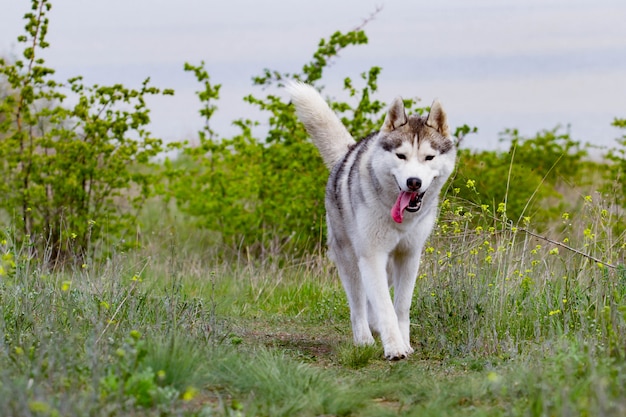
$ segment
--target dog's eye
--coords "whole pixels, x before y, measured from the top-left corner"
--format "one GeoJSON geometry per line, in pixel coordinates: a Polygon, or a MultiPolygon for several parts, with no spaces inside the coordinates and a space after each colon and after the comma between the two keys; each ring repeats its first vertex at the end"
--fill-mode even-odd
{"type": "Polygon", "coordinates": [[[427,161],[433,160],[435,156],[433,155],[427,155],[425,158],[426,162],[427,161]]]}
{"type": "Polygon", "coordinates": [[[404,160],[406,160],[406,155],[400,153],[396,153],[396,155],[399,159],[404,160]]]}

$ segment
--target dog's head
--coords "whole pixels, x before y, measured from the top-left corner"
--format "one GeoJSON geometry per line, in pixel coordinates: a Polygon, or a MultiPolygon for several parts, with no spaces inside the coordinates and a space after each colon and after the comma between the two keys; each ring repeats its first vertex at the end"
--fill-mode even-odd
{"type": "Polygon", "coordinates": [[[390,106],[384,122],[379,133],[379,143],[383,150],[382,155],[384,165],[397,186],[398,197],[392,208],[391,215],[396,222],[401,223],[403,219],[404,211],[415,212],[422,207],[422,199],[430,189],[429,198],[436,198],[441,188],[453,170],[456,156],[456,149],[448,127],[446,114],[438,99],[433,102],[428,116],[424,117],[417,115],[407,116],[402,99],[398,96],[390,106]]]}

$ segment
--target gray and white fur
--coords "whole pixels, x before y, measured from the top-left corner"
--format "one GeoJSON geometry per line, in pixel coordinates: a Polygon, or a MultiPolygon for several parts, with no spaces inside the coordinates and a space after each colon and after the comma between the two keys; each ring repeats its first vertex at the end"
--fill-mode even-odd
{"type": "Polygon", "coordinates": [[[309,85],[294,82],[286,85],[296,111],[330,171],[325,200],[328,235],[329,256],[335,262],[349,302],[354,342],[358,345],[374,344],[373,332],[380,335],[386,359],[393,360],[405,358],[412,353],[409,330],[409,311],[423,247],[433,228],[437,215],[439,193],[455,167],[456,149],[448,127],[446,114],[438,100],[434,101],[427,117],[407,116],[402,99],[398,97],[392,102],[381,129],[356,142],[318,92],[309,85]],[[394,287],[393,301],[388,289],[394,287]]]}

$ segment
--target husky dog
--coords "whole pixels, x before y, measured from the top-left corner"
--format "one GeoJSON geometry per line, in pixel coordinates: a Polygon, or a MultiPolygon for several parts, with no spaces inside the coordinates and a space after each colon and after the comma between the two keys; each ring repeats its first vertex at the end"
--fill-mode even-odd
{"type": "Polygon", "coordinates": [[[427,117],[415,115],[407,117],[402,99],[398,96],[392,103],[380,130],[356,142],[317,91],[309,85],[294,82],[286,85],[299,116],[331,173],[327,184],[325,201],[328,232],[329,255],[336,265],[349,302],[354,342],[358,345],[374,344],[373,332],[380,334],[385,356],[389,360],[403,359],[413,352],[410,342],[409,312],[423,245],[431,232],[437,216],[439,192],[455,167],[456,148],[449,131],[446,115],[439,101],[435,100],[427,117]],[[394,287],[393,302],[388,289],[394,287]]]}

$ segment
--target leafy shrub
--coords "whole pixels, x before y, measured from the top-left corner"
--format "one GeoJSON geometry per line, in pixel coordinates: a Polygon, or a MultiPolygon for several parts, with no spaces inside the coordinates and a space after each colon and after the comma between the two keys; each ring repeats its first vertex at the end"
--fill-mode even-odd
{"type": "Polygon", "coordinates": [[[530,138],[521,137],[517,130],[505,130],[505,140],[510,142],[509,152],[491,151],[474,152],[467,150],[461,150],[452,187],[460,198],[477,206],[486,205],[495,210],[506,211],[506,217],[515,221],[521,221],[523,217],[533,217],[535,227],[557,217],[562,213],[562,196],[558,188],[564,183],[580,183],[584,166],[583,162],[587,154],[579,142],[572,140],[569,134],[556,129],[543,131],[530,138]]]}
{"type": "Polygon", "coordinates": [[[48,26],[47,12],[52,8],[49,0],[32,0],[32,12],[25,15],[27,32],[17,40],[25,45],[21,58],[11,62],[0,59],[0,78],[6,90],[0,98],[0,174],[2,178],[0,208],[16,230],[19,239],[27,239],[41,253],[45,246],[50,251],[45,255],[52,261],[61,260],[71,253],[86,255],[91,241],[121,233],[132,225],[136,212],[150,194],[150,188],[155,179],[151,170],[145,170],[151,158],[163,150],[161,140],[155,138],[145,129],[150,120],[144,97],[159,94],[172,94],[170,90],[161,91],[149,85],[149,79],[145,80],[139,90],[129,89],[119,84],[111,86],[84,86],[81,77],[70,78],[65,85],[50,78],[55,72],[37,55],[49,45],[45,40],[48,26]],[[67,97],[63,91],[70,89],[77,103],[71,105],[63,104],[67,97]]]}
{"type": "MultiPolygon", "coordinates": [[[[268,94],[263,97],[248,95],[243,99],[268,114],[267,137],[256,137],[255,128],[261,123],[247,119],[237,119],[234,123],[242,132],[231,138],[218,138],[209,126],[210,118],[216,109],[211,101],[219,98],[219,85],[212,85],[203,63],[198,66],[186,64],[185,69],[194,73],[198,81],[204,83],[204,89],[196,93],[204,106],[200,112],[206,121],[204,130],[199,133],[200,144],[196,147],[185,147],[177,160],[167,163],[170,182],[169,192],[183,211],[196,217],[200,225],[216,232],[224,244],[237,249],[243,247],[255,255],[266,255],[285,250],[298,252],[318,247],[324,240],[324,191],[328,173],[317,151],[296,116],[293,106],[278,95],[268,94]]],[[[370,97],[377,91],[377,78],[381,70],[377,66],[361,74],[363,86],[358,89],[350,78],[345,78],[344,86],[352,100],[358,100],[354,105],[346,102],[330,101],[329,105],[339,114],[347,128],[355,138],[363,137],[380,126],[384,117],[385,104],[370,97]]],[[[329,61],[347,46],[367,43],[367,38],[361,27],[346,33],[336,32],[327,40],[322,39],[312,61],[304,65],[301,72],[293,74],[283,73],[266,69],[262,75],[254,78],[254,83],[265,88],[282,86],[286,80],[301,80],[317,86],[329,61]]],[[[417,99],[407,99],[408,111],[424,111],[414,108],[417,99]]]]}
{"type": "MultiPolygon", "coordinates": [[[[0,219],[17,231],[16,240],[27,242],[39,254],[54,261],[77,255],[88,256],[93,244],[103,238],[121,237],[134,228],[137,213],[155,188],[176,201],[180,210],[194,218],[196,223],[228,247],[263,256],[276,253],[309,251],[324,242],[324,189],[328,173],[289,102],[274,92],[288,80],[302,80],[320,89],[326,67],[346,47],[368,43],[362,26],[321,40],[311,60],[297,73],[287,73],[266,69],[252,81],[266,92],[263,96],[251,94],[243,99],[268,115],[264,122],[241,118],[233,122],[241,132],[229,138],[219,137],[210,127],[221,85],[212,83],[204,64],[184,66],[204,86],[197,94],[202,106],[200,113],[206,122],[196,146],[183,146],[177,159],[165,162],[167,184],[160,184],[160,168],[149,161],[165,147],[145,129],[151,119],[144,99],[149,95],[173,93],[150,86],[148,78],[137,91],[118,84],[111,86],[85,86],[79,76],[60,84],[52,79],[54,70],[45,66],[38,53],[46,47],[48,0],[32,0],[33,12],[26,15],[26,35],[17,38],[25,45],[21,58],[12,63],[0,59],[0,174],[4,180],[0,185],[0,219]],[[68,89],[76,104],[66,105],[68,89]]],[[[525,138],[515,130],[505,131],[505,140],[510,142],[509,152],[460,150],[458,170],[450,188],[455,195],[475,206],[488,206],[515,221],[532,216],[534,226],[551,221],[562,212],[562,183],[581,183],[586,151],[559,128],[525,138]]],[[[373,67],[360,74],[360,80],[343,79],[348,101],[327,99],[355,139],[363,137],[381,126],[386,104],[374,98],[381,68],[373,67]]],[[[617,178],[618,198],[624,205],[624,152],[616,151],[608,155],[612,159],[611,182],[617,178]]],[[[413,97],[405,100],[408,112],[423,112],[413,97]]],[[[465,125],[457,130],[458,135],[472,131],[465,125]]],[[[615,126],[625,128],[625,120],[616,119],[615,126]]]]}

